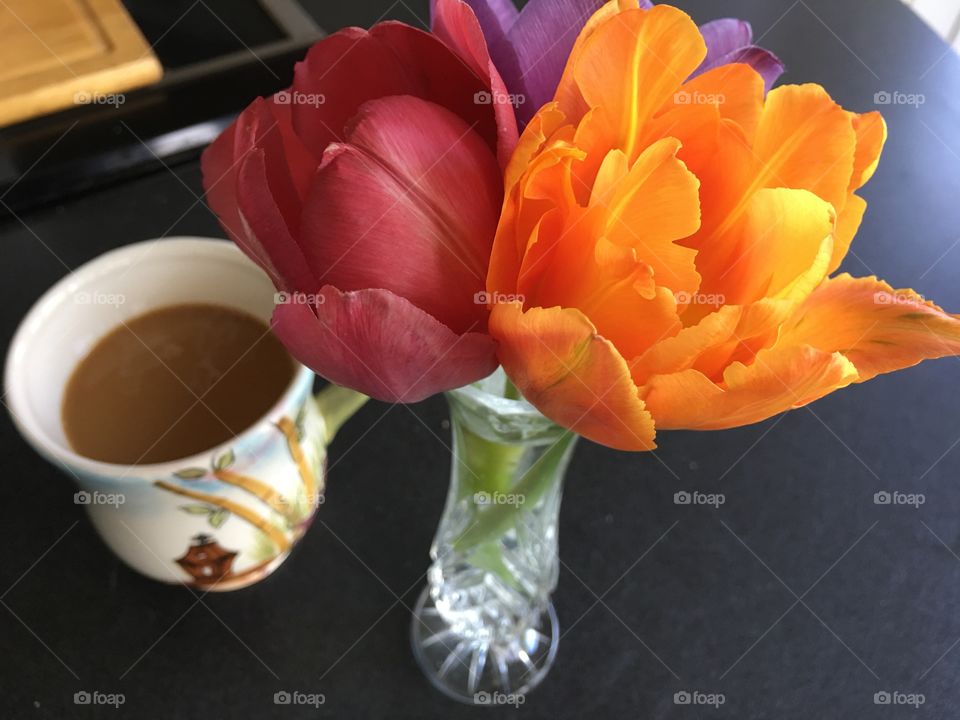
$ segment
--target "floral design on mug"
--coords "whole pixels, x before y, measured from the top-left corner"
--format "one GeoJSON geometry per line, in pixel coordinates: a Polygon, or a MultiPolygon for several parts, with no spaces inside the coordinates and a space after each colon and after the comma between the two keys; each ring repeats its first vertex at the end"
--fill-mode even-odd
{"type": "Polygon", "coordinates": [[[266,572],[267,566],[286,554],[307,529],[318,507],[323,501],[325,453],[319,453],[319,462],[311,463],[303,444],[308,435],[304,426],[307,421],[305,407],[301,407],[295,420],[285,416],[272,424],[284,439],[289,458],[295,466],[300,480],[295,492],[288,498],[271,483],[237,470],[237,454],[232,448],[212,457],[210,467],[187,467],[173,473],[174,481],[154,480],[154,487],[195,501],[179,507],[187,514],[205,517],[210,529],[219,530],[233,517],[255,528],[257,540],[250,549],[233,551],[220,547],[212,535],[201,532],[194,536],[186,553],[174,561],[192,577],[191,586],[203,587],[228,581],[233,585],[248,584],[266,572]],[[210,490],[209,483],[219,483],[222,489],[238,489],[258,502],[253,508],[210,490]],[[238,573],[233,570],[233,562],[243,552],[259,560],[253,567],[238,573]],[[205,483],[203,490],[188,486],[201,482],[205,483]]]}

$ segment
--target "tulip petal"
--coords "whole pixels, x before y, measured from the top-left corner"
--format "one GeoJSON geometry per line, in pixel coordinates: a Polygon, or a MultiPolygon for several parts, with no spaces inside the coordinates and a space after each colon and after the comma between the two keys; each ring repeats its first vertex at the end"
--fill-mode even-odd
{"type": "Polygon", "coordinates": [[[371,100],[392,95],[412,95],[449,109],[474,127],[495,152],[500,134],[495,116],[489,105],[476,102],[476,94],[490,91],[488,74],[480,75],[437,37],[431,34],[398,22],[389,21],[378,24],[368,31],[357,28],[344,29],[315,44],[302,62],[296,66],[292,91],[300,94],[300,100],[292,103],[293,124],[298,135],[319,158],[330,143],[343,141],[345,128],[361,106],[371,100]]]}
{"type": "Polygon", "coordinates": [[[754,137],[764,107],[763,78],[752,68],[743,64],[733,64],[719,67],[699,74],[685,84],[675,95],[673,103],[675,107],[683,103],[701,105],[713,100],[721,117],[736,122],[743,130],[748,140],[754,137]]]}
{"type": "Polygon", "coordinates": [[[866,201],[853,193],[869,181],[878,167],[880,155],[887,139],[887,126],[882,116],[876,112],[860,115],[852,115],[852,121],[857,139],[854,161],[854,171],[850,181],[848,198],[839,215],[834,255],[830,268],[831,273],[838,269],[849,250],[850,245],[860,226],[866,210],[866,201]]]}
{"type": "Polygon", "coordinates": [[[274,314],[274,332],[295,358],[332,382],[349,387],[386,402],[417,402],[437,393],[456,388],[486,377],[496,369],[495,344],[487,334],[472,332],[458,335],[429,315],[405,300],[385,290],[364,290],[344,293],[329,285],[321,289],[322,302],[314,306],[295,303],[277,305],[274,314]]]}
{"type": "Polygon", "coordinates": [[[586,22],[575,41],[567,59],[553,99],[564,115],[574,121],[581,119],[590,108],[585,102],[575,78],[575,68],[587,44],[597,30],[624,10],[640,8],[647,10],[651,9],[652,4],[643,0],[611,0],[602,5],[586,22]]]}
{"type": "MultiPolygon", "coordinates": [[[[471,8],[477,19],[487,44],[492,46],[503,41],[506,37],[508,32],[517,19],[519,12],[512,0],[463,0],[471,8]]],[[[443,0],[430,0],[431,31],[436,32],[439,11],[437,6],[443,0]]]]}
{"type": "Polygon", "coordinates": [[[241,218],[236,196],[240,163],[253,148],[238,145],[238,119],[222,132],[212,144],[205,149],[201,157],[204,192],[207,202],[227,234],[245,253],[269,275],[277,287],[288,289],[262,244],[251,234],[241,218]]]}
{"type": "Polygon", "coordinates": [[[857,138],[849,113],[834,102],[821,86],[810,84],[798,86],[783,86],[769,93],[755,138],[753,150],[762,163],[760,175],[755,183],[756,187],[782,187],[809,190],[831,204],[838,210],[842,209],[846,201],[853,172],[857,138]]]}
{"type": "Polygon", "coordinates": [[[858,374],[852,363],[841,354],[825,352],[809,346],[779,344],[773,348],[761,351],[750,365],[735,362],[724,371],[722,383],[715,383],[697,370],[651,377],[643,388],[642,395],[659,429],[717,430],[743,426],[762,421],[787,410],[803,406],[855,381],[858,374]]]}
{"type": "Polygon", "coordinates": [[[363,107],[349,133],[350,145],[334,145],[326,154],[305,209],[301,242],[308,262],[322,284],[331,284],[345,291],[381,287],[407,299],[457,332],[485,323],[486,307],[475,302],[475,295],[483,290],[490,249],[502,200],[500,173],[496,159],[482,139],[461,119],[446,109],[413,97],[401,96],[372,101],[363,107]]]}
{"type": "Polygon", "coordinates": [[[737,122],[723,119],[716,104],[674,107],[660,115],[651,122],[642,143],[648,144],[664,134],[677,137],[683,145],[677,155],[700,181],[701,228],[696,236],[682,243],[699,250],[720,243],[713,236],[733,225],[737,218],[735,214],[751,189],[751,184],[756,176],[758,161],[752,152],[742,127],[737,122]]]}
{"type": "Polygon", "coordinates": [[[832,234],[836,226],[836,214],[833,207],[809,191],[778,188],[761,190],[754,195],[753,206],[745,216],[745,235],[753,239],[753,245],[745,250],[743,256],[748,264],[754,262],[758,270],[755,277],[764,285],[757,284],[757,297],[804,297],[826,276],[826,267],[833,249],[832,234]],[[813,278],[807,273],[814,267],[813,278]]]}
{"type": "Polygon", "coordinates": [[[859,375],[858,382],[869,380],[879,374],[914,366],[924,360],[960,354],[960,316],[948,314],[932,303],[926,301],[912,290],[897,290],[874,277],[854,278],[846,273],[825,281],[796,312],[792,320],[783,330],[783,342],[808,344],[826,352],[840,352],[853,363],[859,375]]]}
{"type": "Polygon", "coordinates": [[[253,260],[264,269],[280,289],[294,289],[302,282],[308,287],[314,283],[302,253],[293,238],[299,227],[303,196],[312,171],[306,168],[316,160],[298,142],[292,130],[289,112],[271,102],[257,99],[203,152],[202,163],[205,193],[209,203],[230,238],[253,260]]]}
{"type": "Polygon", "coordinates": [[[678,88],[700,63],[706,53],[704,42],[695,24],[686,14],[670,6],[656,6],[651,10],[631,10],[619,13],[614,19],[600,24],[583,43],[578,55],[571,58],[573,76],[586,104],[591,108],[602,107],[610,122],[608,146],[623,149],[632,163],[642,149],[637,144],[642,128],[674,95],[678,88]],[[611,75],[610,67],[626,68],[624,72],[611,75]]]}
{"type": "MultiPolygon", "coordinates": [[[[723,370],[733,362],[751,363],[758,352],[776,343],[781,325],[792,314],[798,303],[792,299],[777,299],[765,298],[746,306],[727,305],[703,317],[698,323],[684,328],[675,336],[664,339],[630,362],[631,371],[637,385],[642,386],[652,375],[664,375],[694,369],[716,382],[722,381],[723,370]]],[[[826,258],[823,258],[819,269],[822,277],[826,258]]],[[[828,243],[824,254],[829,257],[828,243]]]]}
{"type": "Polygon", "coordinates": [[[604,221],[604,237],[619,246],[632,248],[638,259],[650,267],[657,284],[678,293],[694,293],[700,285],[700,277],[696,270],[695,251],[675,242],[696,233],[700,226],[699,181],[676,156],[681,143],[674,138],[666,138],[647,147],[623,178],[604,190],[601,183],[596,183],[591,204],[602,206],[604,221]]]}
{"type": "Polygon", "coordinates": [[[770,51],[760,47],[750,45],[734,51],[720,58],[713,67],[722,67],[737,64],[745,64],[757,72],[763,80],[765,91],[769,92],[785,71],[785,65],[777,56],[770,51]]]}
{"type": "MultiPolygon", "coordinates": [[[[594,298],[570,295],[564,306],[577,308],[587,315],[600,333],[625,357],[634,357],[656,343],[679,332],[683,328],[678,316],[676,295],[665,287],[656,287],[651,279],[646,291],[643,284],[644,273],[639,269],[633,273],[601,267],[591,273],[600,278],[590,284],[599,297],[594,298]]],[[[553,303],[548,302],[542,304],[548,307],[553,303]]]]}
{"type": "Polygon", "coordinates": [[[510,92],[523,95],[526,101],[517,107],[517,115],[521,125],[526,125],[540,107],[552,99],[569,55],[580,32],[592,15],[604,5],[604,0],[534,0],[525,6],[503,39],[490,38],[490,51],[495,65],[499,69],[510,92]]]}
{"type": "Polygon", "coordinates": [[[277,127],[280,132],[282,140],[283,158],[287,165],[291,180],[301,201],[306,198],[318,161],[318,157],[314,156],[296,133],[293,126],[292,109],[290,105],[278,104],[275,95],[267,101],[277,121],[277,127]]]}
{"type": "Polygon", "coordinates": [[[518,304],[494,306],[490,322],[491,333],[500,343],[499,356],[505,371],[527,400],[553,421],[599,443],[622,450],[650,450],[655,448],[653,422],[638,395],[625,361],[609,341],[597,334],[593,325],[582,313],[574,309],[536,308],[523,312],[518,304]]]}
{"type": "Polygon", "coordinates": [[[507,166],[517,142],[518,132],[514,106],[505,84],[490,57],[480,22],[471,7],[485,9],[491,13],[508,16],[506,4],[512,5],[511,0],[476,0],[470,5],[460,0],[435,0],[432,4],[433,32],[461,57],[479,77],[488,77],[491,91],[488,96],[497,120],[498,136],[498,156],[502,168],[507,166]]]}
{"type": "Polygon", "coordinates": [[[684,328],[672,337],[666,338],[650,347],[640,356],[635,358],[629,363],[634,381],[641,387],[652,375],[670,374],[693,368],[702,355],[717,346],[729,341],[736,331],[745,310],[738,306],[725,306],[703,318],[698,324],[684,328]]]}
{"type": "Polygon", "coordinates": [[[697,70],[697,74],[713,69],[718,65],[721,58],[752,43],[753,33],[750,23],[743,20],[732,18],[723,18],[708,22],[700,26],[700,30],[707,48],[707,54],[701,65],[697,70]]]}
{"type": "Polygon", "coordinates": [[[878,111],[864,114],[853,116],[853,124],[857,137],[857,145],[855,153],[854,171],[849,189],[853,191],[859,189],[871,179],[879,164],[879,159],[888,137],[888,131],[886,123],[882,115],[878,111]]]}
{"type": "Polygon", "coordinates": [[[506,171],[505,185],[506,197],[503,205],[487,273],[487,289],[492,293],[517,294],[524,255],[540,223],[545,203],[524,198],[524,188],[518,185],[522,177],[528,173],[531,161],[543,148],[548,139],[564,122],[564,116],[554,105],[550,105],[537,114],[524,131],[506,171]]]}
{"type": "Polygon", "coordinates": [[[566,118],[555,102],[544,106],[524,130],[505,173],[505,186],[508,191],[514,187],[528,168],[532,159],[541,151],[549,138],[564,125],[566,118]]]}
{"type": "Polygon", "coordinates": [[[602,239],[594,245],[588,224],[574,222],[564,231],[559,233],[551,229],[544,240],[537,240],[525,257],[525,268],[539,262],[539,282],[520,285],[519,290],[528,306],[575,308],[590,318],[597,331],[625,357],[633,357],[657,342],[678,332],[682,327],[677,312],[677,300],[672,290],[656,286],[649,265],[635,258],[631,252],[602,239]]]}
{"type": "MultiPolygon", "coordinates": [[[[699,224],[698,181],[676,157],[680,142],[667,137],[646,149],[630,170],[626,169],[625,156],[619,149],[609,153],[598,178],[590,208],[580,208],[572,197],[552,203],[570,209],[564,217],[554,212],[544,216],[526,246],[517,289],[528,304],[576,308],[588,315],[597,330],[626,357],[634,357],[656,342],[677,332],[681,326],[677,314],[677,295],[695,293],[700,281],[695,264],[696,252],[675,242],[695,232],[699,224]]],[[[530,166],[533,174],[537,165],[551,160],[556,154],[544,153],[530,166]]],[[[535,186],[528,177],[526,188],[535,186]]]]}
{"type": "Polygon", "coordinates": [[[830,275],[839,268],[849,251],[851,244],[861,225],[867,209],[867,203],[859,196],[851,194],[839,215],[837,221],[837,227],[835,233],[835,245],[829,269],[830,275]]]}
{"type": "Polygon", "coordinates": [[[812,266],[820,255],[824,240],[832,235],[836,222],[836,215],[831,205],[808,191],[781,188],[760,190],[753,195],[737,224],[721,236],[719,241],[704,243],[697,258],[697,267],[705,280],[701,292],[723,296],[724,304],[744,305],[768,296],[775,296],[786,289],[812,266]]]}
{"type": "MultiPolygon", "coordinates": [[[[848,205],[857,139],[850,114],[835,104],[818,85],[780,87],[770,93],[756,131],[754,149],[750,148],[747,139],[730,130],[729,120],[716,136],[718,142],[711,155],[680,155],[702,181],[701,199],[703,215],[702,230],[685,244],[700,250],[696,263],[704,280],[702,292],[725,295],[728,303],[743,304],[757,300],[758,279],[765,280],[771,268],[762,269],[743,254],[752,246],[763,247],[766,239],[781,236],[777,226],[755,221],[772,211],[757,198],[764,188],[787,188],[796,193],[808,190],[840,212],[848,205]]],[[[816,237],[814,224],[806,223],[799,211],[781,215],[778,224],[793,219],[794,234],[806,227],[811,232],[797,248],[802,255],[815,255],[823,237],[816,237]]],[[[834,246],[834,259],[846,250],[858,222],[856,200],[847,214],[837,219],[840,234],[834,246]]],[[[785,237],[777,243],[780,248],[788,246],[785,237]]],[[[777,196],[766,192],[766,202],[777,196]]],[[[811,217],[823,218],[822,211],[811,217]]]]}
{"type": "Polygon", "coordinates": [[[345,127],[360,105],[371,99],[388,95],[413,93],[415,84],[407,69],[381,39],[380,35],[358,28],[349,27],[339,31],[312,46],[303,61],[296,65],[292,93],[300,93],[315,100],[315,104],[299,103],[292,108],[293,125],[298,135],[318,158],[331,142],[342,141],[345,127]]]}
{"type": "Polygon", "coordinates": [[[708,49],[707,56],[699,68],[695,71],[694,76],[725,66],[736,64],[746,64],[759,73],[763,80],[765,88],[768,92],[783,73],[786,67],[773,53],[752,45],[753,33],[749,22],[731,18],[714,20],[699,27],[708,49]]]}
{"type": "Polygon", "coordinates": [[[271,275],[276,287],[286,290],[315,287],[316,279],[288,226],[269,186],[266,153],[260,149],[254,149],[241,161],[237,181],[235,200],[242,225],[247,231],[246,235],[233,238],[240,248],[271,275]],[[261,262],[265,255],[268,263],[261,262]]]}
{"type": "Polygon", "coordinates": [[[254,133],[258,146],[263,147],[267,155],[268,168],[271,178],[271,187],[290,193],[291,200],[301,201],[291,207],[284,217],[294,234],[299,226],[302,203],[308,192],[318,161],[293,130],[291,106],[277,103],[276,95],[265,100],[255,99],[246,112],[254,114],[258,117],[257,127],[254,133]]]}

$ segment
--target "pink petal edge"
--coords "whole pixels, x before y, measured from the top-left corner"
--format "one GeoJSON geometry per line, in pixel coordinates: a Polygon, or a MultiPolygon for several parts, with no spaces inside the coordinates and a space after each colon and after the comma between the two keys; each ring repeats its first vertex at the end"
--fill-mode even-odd
{"type": "Polygon", "coordinates": [[[488,78],[491,90],[490,98],[496,118],[498,142],[497,153],[501,168],[505,168],[511,157],[519,136],[515,106],[511,103],[506,85],[490,56],[481,26],[472,8],[461,0],[436,0],[432,13],[433,21],[432,32],[461,57],[480,77],[488,78]]]}
{"type": "Polygon", "coordinates": [[[273,314],[274,332],[295,358],[330,381],[387,402],[417,402],[438,393],[474,382],[492,373],[497,368],[496,343],[486,334],[470,332],[458,336],[437,320],[402,298],[386,290],[370,289],[344,293],[331,285],[322,287],[316,306],[294,302],[277,306],[273,314]]]}

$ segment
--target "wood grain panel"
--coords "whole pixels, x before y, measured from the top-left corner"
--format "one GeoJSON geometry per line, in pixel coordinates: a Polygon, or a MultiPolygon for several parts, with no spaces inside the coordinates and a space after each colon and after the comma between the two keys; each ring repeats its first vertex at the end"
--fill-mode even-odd
{"type": "Polygon", "coordinates": [[[4,0],[0,5],[0,110],[0,126],[71,106],[79,101],[88,101],[120,93],[158,80],[163,75],[160,63],[119,0],[4,0]]]}

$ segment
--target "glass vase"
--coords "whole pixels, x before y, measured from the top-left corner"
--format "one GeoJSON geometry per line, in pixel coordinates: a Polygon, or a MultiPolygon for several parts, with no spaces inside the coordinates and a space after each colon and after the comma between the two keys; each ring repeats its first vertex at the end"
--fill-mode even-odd
{"type": "Polygon", "coordinates": [[[414,609],[411,632],[415,657],[430,681],[448,696],[471,704],[511,703],[542,681],[554,661],[559,636],[557,618],[550,598],[559,576],[558,521],[564,475],[578,437],[553,423],[517,395],[501,370],[483,381],[448,393],[453,441],[453,452],[450,488],[432,548],[428,582],[414,609]]]}

